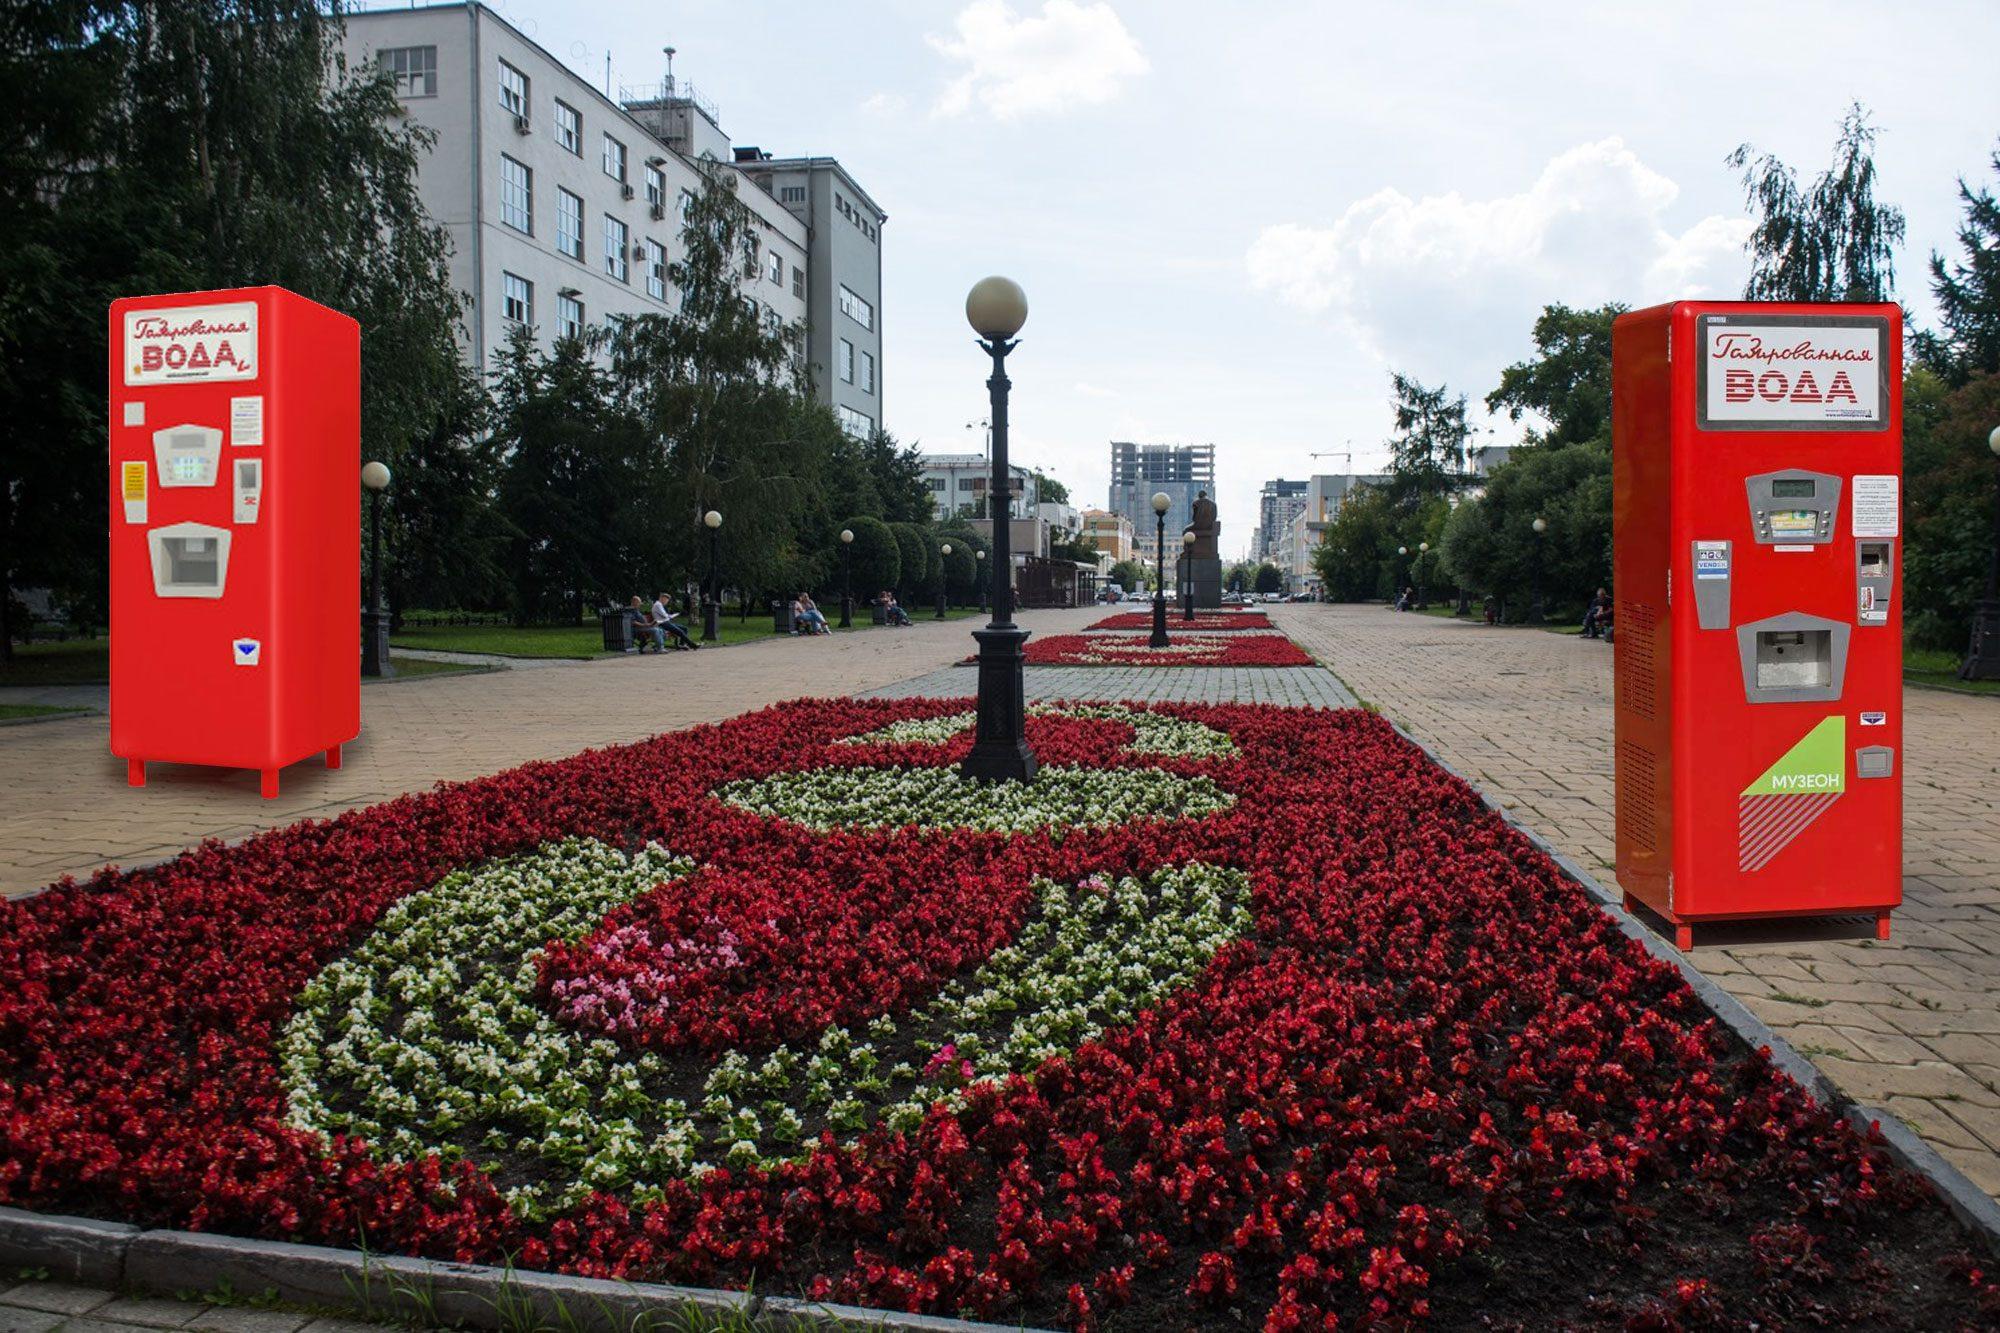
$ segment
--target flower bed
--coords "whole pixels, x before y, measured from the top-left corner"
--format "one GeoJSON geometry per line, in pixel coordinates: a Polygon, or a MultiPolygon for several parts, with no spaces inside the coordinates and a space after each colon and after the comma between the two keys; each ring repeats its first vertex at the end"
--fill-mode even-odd
{"type": "Polygon", "coordinates": [[[1147,636],[1092,633],[1030,638],[1025,648],[1026,662],[1032,665],[1095,666],[1244,666],[1267,667],[1310,666],[1314,660],[1283,634],[1191,634],[1170,626],[1170,646],[1158,649],[1150,647],[1147,636]]]}
{"type": "MultiPolygon", "coordinates": [[[[1187,622],[1177,607],[1169,606],[1170,630],[1177,631],[1184,629],[1197,632],[1246,631],[1271,631],[1274,627],[1266,614],[1259,612],[1237,611],[1198,611],[1193,622],[1187,622]]],[[[1088,631],[1150,630],[1153,614],[1149,611],[1115,613],[1088,627],[1088,631]]]]}
{"type": "Polygon", "coordinates": [[[1578,887],[1373,715],[1256,706],[1038,709],[1027,723],[1046,778],[978,801],[948,775],[971,742],[966,703],[810,700],[665,738],[514,770],[0,906],[0,1204],[582,1273],[726,1285],[1041,1325],[1298,1329],[1433,1321],[1441,1327],[1972,1326],[2000,1315],[2000,1296],[1930,1192],[1726,1035],[1670,969],[1624,938],[1578,887]]]}

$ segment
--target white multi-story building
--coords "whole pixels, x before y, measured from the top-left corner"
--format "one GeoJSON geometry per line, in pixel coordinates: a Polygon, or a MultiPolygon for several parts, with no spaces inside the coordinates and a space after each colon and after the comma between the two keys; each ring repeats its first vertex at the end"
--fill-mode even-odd
{"type": "Polygon", "coordinates": [[[1387,482],[1385,474],[1321,474],[1312,476],[1306,484],[1303,502],[1289,518],[1278,550],[1271,560],[1287,573],[1294,590],[1317,587],[1319,579],[1312,565],[1312,557],[1326,528],[1337,516],[1343,504],[1362,487],[1387,482]]]}
{"type": "MultiPolygon", "coordinates": [[[[932,493],[935,517],[942,520],[961,513],[982,514],[991,476],[991,464],[983,454],[960,454],[927,454],[920,456],[924,479],[932,493]]],[[[1010,518],[1036,518],[1039,502],[1039,486],[1034,474],[1026,468],[1010,464],[1011,489],[1010,518]]]]}
{"type": "MultiPolygon", "coordinates": [[[[486,369],[517,327],[528,327],[541,345],[612,317],[671,312],[679,301],[667,267],[680,254],[683,210],[702,187],[701,158],[718,162],[753,218],[755,248],[741,275],[742,299],[772,326],[803,325],[808,353],[819,331],[834,327],[841,312],[814,273],[815,227],[742,170],[713,108],[682,82],[612,100],[477,0],[346,14],[345,54],[351,65],[375,62],[392,73],[409,119],[435,133],[435,143],[419,169],[419,192],[427,211],[446,228],[452,243],[450,279],[470,299],[463,339],[469,360],[486,369]]],[[[847,404],[825,376],[815,376],[821,398],[840,410],[847,404]]],[[[879,393],[865,428],[844,410],[843,421],[858,435],[880,424],[879,393]]],[[[879,329],[879,247],[871,283],[850,273],[850,282],[870,286],[879,329]]],[[[872,349],[875,383],[880,379],[879,336],[872,349]]]]}

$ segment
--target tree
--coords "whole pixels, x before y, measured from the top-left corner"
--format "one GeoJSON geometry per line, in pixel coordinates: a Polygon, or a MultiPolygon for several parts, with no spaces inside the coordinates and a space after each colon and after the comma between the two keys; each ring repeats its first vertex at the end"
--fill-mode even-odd
{"type": "MultiPolygon", "coordinates": [[[[1966,257],[1950,267],[1937,251],[1930,258],[1931,285],[1939,310],[1940,329],[1916,333],[1914,342],[1920,359],[1955,388],[1977,374],[2000,373],[2000,201],[1988,190],[1974,190],[1961,177],[1958,188],[1965,212],[1957,235],[1966,257]]],[[[1995,172],[2000,174],[2000,151],[1990,159],[1995,172]]]]}
{"type": "Polygon", "coordinates": [[[1320,578],[1324,596],[1333,601],[1355,601],[1386,596],[1394,586],[1397,519],[1394,501],[1386,487],[1362,486],[1348,493],[1334,517],[1323,529],[1320,541],[1311,554],[1312,566],[1320,578]]]}
{"type": "Polygon", "coordinates": [[[1037,470],[1033,473],[1036,483],[1038,497],[1041,502],[1056,504],[1068,504],[1070,499],[1068,488],[1058,480],[1037,470]]]}
{"type": "Polygon", "coordinates": [[[1872,158],[1876,133],[1858,101],[1843,116],[1831,167],[1803,188],[1794,170],[1772,155],[1756,153],[1748,143],[1738,146],[1725,161],[1742,172],[1746,203],[1758,219],[1745,247],[1753,257],[1753,268],[1744,293],[1746,299],[1807,302],[1882,302],[1890,299],[1894,284],[1893,250],[1905,239],[1905,219],[1902,210],[1875,202],[1876,173],[1872,158]]]}
{"type": "Polygon", "coordinates": [[[873,516],[857,514],[844,525],[855,534],[849,549],[852,586],[858,599],[864,601],[874,597],[882,591],[897,588],[900,577],[900,548],[896,537],[888,524],[873,516]]]}
{"type": "Polygon", "coordinates": [[[941,563],[947,594],[953,602],[961,604],[976,598],[978,565],[972,548],[961,539],[953,538],[948,541],[952,548],[949,556],[943,556],[941,563]]]}
{"type": "Polygon", "coordinates": [[[891,434],[878,428],[866,442],[865,452],[877,497],[881,517],[890,522],[927,523],[935,513],[933,494],[924,477],[921,456],[917,449],[901,447],[891,434]]]}
{"type": "Polygon", "coordinates": [[[1390,494],[1399,505],[1413,507],[1428,499],[1450,493],[1463,477],[1467,427],[1465,394],[1452,397],[1445,385],[1432,388],[1398,372],[1391,373],[1396,433],[1389,442],[1392,451],[1390,494]]]}
{"type": "Polygon", "coordinates": [[[1983,596],[1992,548],[1997,479],[1986,437],[2000,419],[2000,373],[1974,374],[1956,389],[1926,367],[1916,367],[1906,376],[1904,394],[1904,559],[1906,632],[1912,645],[1963,652],[1969,640],[1974,603],[1983,596]]]}
{"type": "MultiPolygon", "coordinates": [[[[378,70],[348,71],[340,61],[340,13],[310,0],[270,0],[250,10],[223,0],[162,5],[131,0],[50,0],[9,10],[1,106],[9,117],[0,177],[0,411],[15,436],[38,447],[0,451],[0,523],[7,583],[43,582],[80,607],[101,601],[106,574],[102,463],[106,417],[103,310],[115,296],[277,283],[355,317],[363,325],[362,427],[365,452],[396,470],[398,494],[426,490],[418,474],[434,458],[447,421],[461,410],[455,330],[463,309],[446,276],[447,234],[422,211],[415,178],[430,137],[407,122],[389,81],[378,70]]],[[[433,488],[435,501],[475,510],[488,496],[433,488]]]]}
{"type": "Polygon", "coordinates": [[[1512,619],[1526,612],[1534,586],[1555,606],[1582,605],[1598,585],[1610,583],[1610,450],[1593,442],[1567,447],[1531,444],[1490,475],[1484,496],[1462,501],[1433,541],[1440,549],[1439,569],[1468,592],[1491,593],[1503,600],[1512,619]],[[1536,535],[1532,521],[1544,518],[1547,531],[1536,535]]]}
{"type": "Polygon", "coordinates": [[[1110,581],[1129,592],[1135,591],[1150,584],[1150,576],[1144,565],[1135,560],[1127,559],[1114,564],[1109,575],[1110,581]]]}
{"type": "Polygon", "coordinates": [[[931,561],[936,556],[928,529],[910,522],[892,522],[888,525],[898,545],[899,557],[899,580],[895,587],[899,601],[913,603],[930,594],[931,561]]]}
{"type": "Polygon", "coordinates": [[[1518,422],[1530,410],[1549,423],[1547,431],[1529,432],[1528,441],[1557,447],[1588,440],[1608,440],[1611,420],[1612,378],[1611,338],[1614,319],[1627,307],[1614,303],[1583,311],[1560,304],[1546,306],[1534,324],[1532,336],[1537,356],[1503,369],[1499,386],[1484,399],[1489,412],[1507,411],[1510,419],[1518,422]]]}
{"type": "Polygon", "coordinates": [[[1271,563],[1265,563],[1258,566],[1254,576],[1254,591],[1261,596],[1283,591],[1285,584],[1284,573],[1271,563]]]}

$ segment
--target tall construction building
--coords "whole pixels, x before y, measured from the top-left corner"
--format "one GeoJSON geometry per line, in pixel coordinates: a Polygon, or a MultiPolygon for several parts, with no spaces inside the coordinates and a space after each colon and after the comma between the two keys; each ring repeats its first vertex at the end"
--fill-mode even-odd
{"type": "Polygon", "coordinates": [[[1288,532],[1293,518],[1307,507],[1309,481],[1278,478],[1265,482],[1259,497],[1259,522],[1252,541],[1251,558],[1259,562],[1268,561],[1282,565],[1286,562],[1288,532]]]}
{"type": "Polygon", "coordinates": [[[1181,532],[1190,523],[1193,503],[1202,490],[1215,500],[1215,450],[1213,444],[1193,445],[1144,444],[1114,441],[1111,445],[1111,473],[1107,509],[1127,517],[1133,525],[1135,544],[1149,561],[1154,557],[1156,517],[1152,507],[1152,495],[1164,491],[1171,501],[1166,517],[1169,563],[1177,559],[1181,532]]]}

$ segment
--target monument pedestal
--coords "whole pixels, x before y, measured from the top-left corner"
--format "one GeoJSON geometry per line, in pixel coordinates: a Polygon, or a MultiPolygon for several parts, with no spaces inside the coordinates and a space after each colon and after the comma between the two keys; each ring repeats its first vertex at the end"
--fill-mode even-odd
{"type": "Polygon", "coordinates": [[[1221,559],[1196,557],[1188,560],[1189,574],[1193,588],[1194,606],[1199,610],[1220,608],[1222,604],[1223,567],[1221,559]]]}

